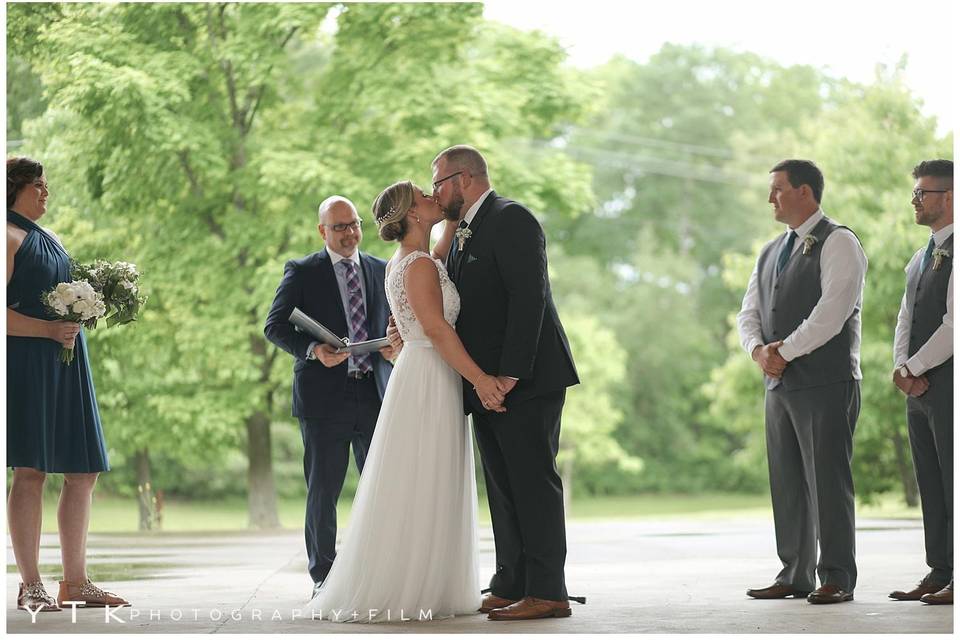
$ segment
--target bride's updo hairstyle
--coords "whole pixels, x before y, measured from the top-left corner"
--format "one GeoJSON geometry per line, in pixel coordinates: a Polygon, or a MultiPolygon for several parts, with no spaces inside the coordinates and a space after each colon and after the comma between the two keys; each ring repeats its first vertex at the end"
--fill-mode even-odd
{"type": "Polygon", "coordinates": [[[379,194],[372,205],[372,210],[379,233],[379,237],[385,241],[396,241],[402,239],[407,231],[406,215],[410,208],[414,206],[414,186],[411,181],[406,180],[392,184],[379,194]]]}

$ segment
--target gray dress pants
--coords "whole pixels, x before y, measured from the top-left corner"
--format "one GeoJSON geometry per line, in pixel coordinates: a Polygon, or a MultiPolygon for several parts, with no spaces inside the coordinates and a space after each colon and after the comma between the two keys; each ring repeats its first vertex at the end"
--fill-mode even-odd
{"type": "Polygon", "coordinates": [[[953,380],[952,367],[948,376],[930,376],[930,386],[927,392],[918,398],[907,397],[907,417],[912,454],[920,494],[924,528],[926,562],[931,569],[930,576],[936,583],[945,584],[953,579],[953,476],[952,469],[953,447],[953,380]]]}
{"type": "Polygon", "coordinates": [[[812,590],[817,587],[815,571],[823,585],[830,584],[852,593],[856,584],[854,487],[851,467],[854,432],[860,409],[860,388],[858,380],[851,380],[805,389],[786,391],[780,386],[766,392],[765,405],[767,454],[775,525],[777,552],[784,566],[775,582],[791,585],[800,590],[812,590]],[[819,563],[817,559],[818,542],[820,553],[819,563]]]}

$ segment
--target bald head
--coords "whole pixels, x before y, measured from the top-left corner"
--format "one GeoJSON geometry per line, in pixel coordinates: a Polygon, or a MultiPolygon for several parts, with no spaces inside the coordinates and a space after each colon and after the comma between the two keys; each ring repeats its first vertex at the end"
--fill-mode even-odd
{"type": "Polygon", "coordinates": [[[352,202],[344,197],[335,195],[327,198],[318,206],[318,215],[319,219],[318,230],[328,249],[332,250],[344,257],[350,257],[357,250],[362,238],[361,220],[352,202]]]}
{"type": "Polygon", "coordinates": [[[321,202],[318,208],[319,223],[322,225],[331,224],[330,220],[331,214],[335,211],[340,213],[345,212],[356,216],[356,208],[350,200],[342,196],[337,195],[333,195],[321,202]]]}

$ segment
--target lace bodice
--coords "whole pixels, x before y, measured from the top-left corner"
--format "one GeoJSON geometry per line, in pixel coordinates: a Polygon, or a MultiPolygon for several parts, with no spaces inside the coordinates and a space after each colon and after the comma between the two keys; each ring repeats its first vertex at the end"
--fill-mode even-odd
{"type": "Polygon", "coordinates": [[[425,252],[415,251],[400,259],[392,268],[385,281],[386,296],[400,334],[404,342],[428,340],[409,303],[404,283],[404,275],[407,268],[419,257],[425,257],[431,260],[438,269],[442,294],[444,319],[453,327],[460,312],[460,297],[454,284],[449,278],[442,262],[434,259],[425,252]]]}

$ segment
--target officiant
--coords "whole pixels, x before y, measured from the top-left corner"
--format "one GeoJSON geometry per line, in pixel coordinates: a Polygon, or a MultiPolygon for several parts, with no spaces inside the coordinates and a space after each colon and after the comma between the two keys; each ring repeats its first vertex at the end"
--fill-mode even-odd
{"type": "Polygon", "coordinates": [[[395,355],[391,347],[363,355],[343,354],[297,330],[288,318],[295,307],[340,336],[355,342],[384,337],[389,313],[384,287],[385,261],[358,251],[362,238],[362,222],[354,205],[344,197],[332,196],[320,203],[318,230],[326,248],[301,258],[288,260],[263,330],[267,339],[294,357],[292,414],[299,420],[304,448],[304,474],[307,486],[305,533],[309,572],[316,591],[327,575],[334,560],[337,522],[336,506],[348,469],[351,446],[358,471],[362,471],[395,355]]]}

